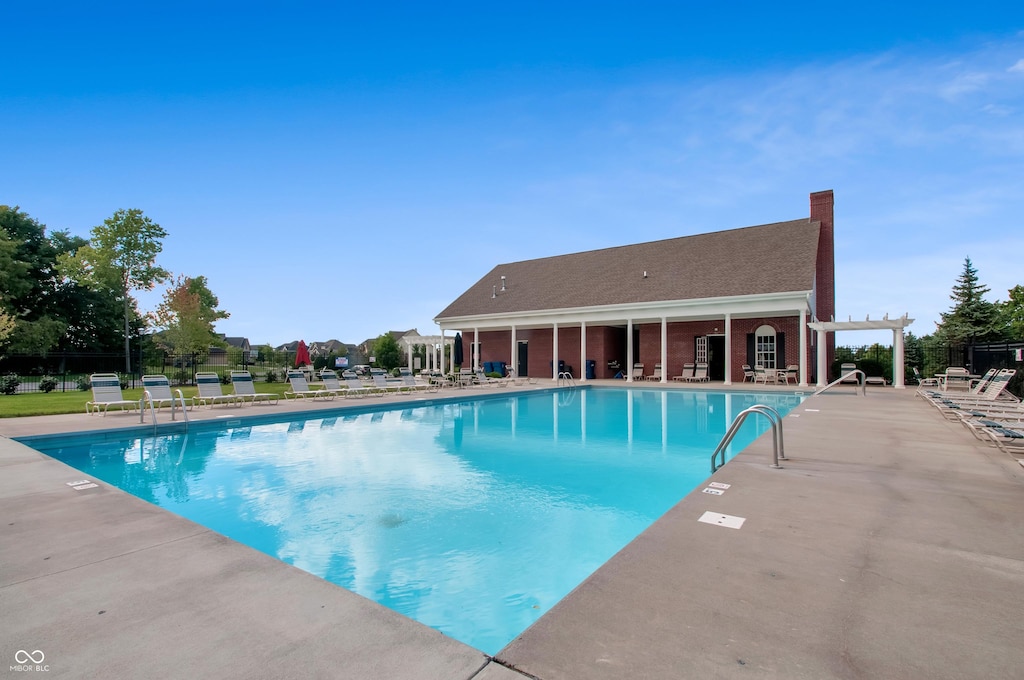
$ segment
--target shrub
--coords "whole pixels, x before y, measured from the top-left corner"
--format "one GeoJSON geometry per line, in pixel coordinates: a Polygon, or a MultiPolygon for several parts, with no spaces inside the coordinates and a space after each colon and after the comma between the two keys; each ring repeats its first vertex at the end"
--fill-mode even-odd
{"type": "Polygon", "coordinates": [[[217,373],[221,384],[226,385],[231,384],[230,374],[225,372],[221,373],[217,373]]]}
{"type": "Polygon", "coordinates": [[[11,395],[15,394],[21,381],[17,374],[12,372],[0,378],[0,393],[11,395]]]}
{"type": "Polygon", "coordinates": [[[91,384],[89,376],[83,375],[78,378],[77,385],[78,390],[83,391],[87,391],[91,389],[91,384]]]}
{"type": "Polygon", "coordinates": [[[271,369],[266,372],[265,382],[270,383],[277,382],[278,377],[275,371],[271,369]]]}
{"type": "Polygon", "coordinates": [[[48,393],[54,390],[57,386],[57,380],[53,377],[48,375],[44,375],[41,379],[39,383],[39,389],[45,393],[48,393]]]}

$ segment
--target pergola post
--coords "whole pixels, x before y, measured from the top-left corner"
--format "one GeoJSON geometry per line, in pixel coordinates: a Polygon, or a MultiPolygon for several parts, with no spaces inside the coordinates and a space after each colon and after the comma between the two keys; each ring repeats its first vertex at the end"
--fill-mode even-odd
{"type": "Polygon", "coordinates": [[[807,339],[808,329],[806,325],[806,310],[801,308],[799,318],[800,339],[799,346],[800,355],[799,360],[799,370],[798,383],[800,387],[808,387],[807,376],[807,339]]]}
{"type": "Polygon", "coordinates": [[[661,360],[661,374],[660,383],[667,383],[668,370],[667,365],[667,318],[663,316],[661,320],[661,352],[660,356],[661,360]]]}
{"type": "Polygon", "coordinates": [[[827,385],[827,347],[826,343],[827,333],[824,329],[818,329],[817,334],[817,387],[823,387],[827,385]]]}
{"type": "Polygon", "coordinates": [[[728,386],[732,384],[731,376],[732,368],[732,343],[731,314],[726,312],[724,321],[725,343],[725,368],[724,385],[728,386]]]}

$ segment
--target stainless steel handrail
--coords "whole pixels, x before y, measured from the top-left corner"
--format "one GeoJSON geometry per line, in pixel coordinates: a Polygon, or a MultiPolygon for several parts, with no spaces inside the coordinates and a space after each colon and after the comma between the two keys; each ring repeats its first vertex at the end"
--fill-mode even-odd
{"type": "Polygon", "coordinates": [[[786,460],[784,449],[782,422],[782,418],[776,410],[766,405],[756,404],[739,413],[733,421],[725,435],[719,443],[711,457],[711,468],[712,474],[725,464],[725,451],[748,416],[752,413],[756,413],[768,418],[773,430],[773,462],[770,467],[780,469],[779,460],[786,460]],[[722,456],[722,465],[717,465],[716,460],[720,452],[722,456]]]}
{"type": "MultiPolygon", "coordinates": [[[[186,424],[186,430],[189,419],[184,397],[181,389],[176,389],[177,396],[177,400],[180,401],[183,417],[186,424]]],[[[171,419],[175,421],[175,400],[171,399],[171,419]]]]}
{"type": "MultiPolygon", "coordinates": [[[[863,396],[866,396],[866,375],[861,369],[855,369],[837,378],[837,379],[815,391],[811,396],[815,396],[822,393],[832,387],[846,380],[851,376],[858,376],[858,384],[861,388],[863,396]]],[[[856,386],[854,392],[856,395],[856,386]]]]}
{"type": "Polygon", "coordinates": [[[564,385],[568,386],[575,387],[576,385],[575,379],[571,373],[567,371],[564,371],[557,374],[557,385],[560,386],[564,385]]]}
{"type": "Polygon", "coordinates": [[[154,406],[151,394],[148,390],[144,390],[143,396],[140,400],[139,408],[140,414],[140,423],[144,423],[145,410],[144,405],[148,402],[151,410],[154,429],[155,431],[157,424],[157,418],[155,406],[154,406]]]}

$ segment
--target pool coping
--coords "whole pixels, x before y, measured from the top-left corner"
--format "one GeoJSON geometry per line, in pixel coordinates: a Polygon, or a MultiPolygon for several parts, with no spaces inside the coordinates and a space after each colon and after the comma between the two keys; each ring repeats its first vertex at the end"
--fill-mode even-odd
{"type": "MultiPolygon", "coordinates": [[[[788,460],[781,471],[767,468],[771,442],[763,436],[713,476],[731,487],[721,496],[692,492],[493,659],[407,618],[102,484],[79,492],[67,486],[75,471],[8,439],[0,439],[0,508],[5,518],[0,536],[0,609],[20,614],[0,619],[0,659],[40,649],[53,673],[61,677],[95,677],[98,670],[116,670],[127,676],[192,677],[216,674],[288,677],[337,674],[373,678],[522,678],[587,678],[725,676],[752,671],[778,677],[1009,677],[1024,661],[1018,645],[1024,576],[1023,468],[936,414],[910,391],[879,389],[859,398],[844,392],[809,399],[785,420],[788,460]],[[705,511],[747,518],[738,531],[696,521],[705,511]]],[[[0,432],[39,432],[86,424],[103,430],[83,414],[67,425],[52,420],[0,419],[0,432]]]]}

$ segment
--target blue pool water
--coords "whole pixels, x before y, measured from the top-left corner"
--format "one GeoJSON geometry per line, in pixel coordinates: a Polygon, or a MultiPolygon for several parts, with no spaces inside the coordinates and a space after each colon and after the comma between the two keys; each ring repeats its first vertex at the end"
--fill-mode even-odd
{"type": "MultiPolygon", "coordinates": [[[[248,426],[196,425],[187,433],[110,440],[111,435],[40,438],[26,443],[94,477],[420,621],[491,655],[497,652],[678,501],[709,477],[710,455],[734,416],[752,403],[768,403],[784,413],[800,402],[797,396],[634,389],[583,389],[374,410],[318,412],[315,417],[248,426]]],[[[749,419],[732,448],[738,452],[767,427],[762,418],[749,419]]]]}

